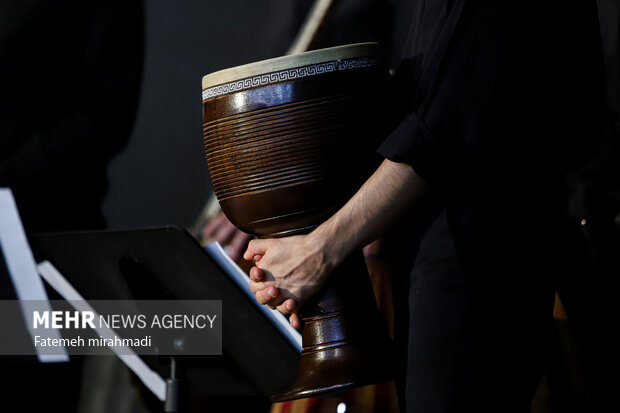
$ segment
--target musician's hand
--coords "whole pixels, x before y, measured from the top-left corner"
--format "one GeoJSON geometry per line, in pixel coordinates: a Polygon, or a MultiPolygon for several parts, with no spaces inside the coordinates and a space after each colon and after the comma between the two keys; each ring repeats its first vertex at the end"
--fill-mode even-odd
{"type": "MultiPolygon", "coordinates": [[[[292,327],[296,329],[301,329],[301,320],[298,311],[299,306],[294,299],[288,299],[276,308],[271,305],[265,304],[272,309],[277,309],[284,314],[290,314],[289,321],[292,327]]],[[[251,288],[253,292],[264,278],[264,271],[256,266],[251,268],[250,274],[251,282],[251,288]]],[[[268,287],[272,289],[266,294],[272,294],[279,295],[279,290],[275,287],[268,287]]],[[[260,304],[261,300],[257,296],[257,300],[260,304]]]]}
{"type": "MultiPolygon", "coordinates": [[[[335,214],[307,235],[277,239],[257,240],[251,241],[244,255],[245,260],[254,260],[257,264],[251,271],[251,281],[250,286],[259,303],[269,305],[284,313],[295,313],[299,307],[322,286],[331,270],[342,261],[354,250],[376,239],[413,205],[424,197],[427,186],[425,181],[417,175],[410,165],[396,163],[386,159],[381,166],[353,197],[335,214]]],[[[297,315],[290,320],[294,327],[299,327],[299,320],[297,315]]]]}
{"type": "Polygon", "coordinates": [[[290,322],[295,329],[301,326],[297,310],[306,300],[320,289],[335,264],[330,258],[324,242],[317,240],[310,235],[303,235],[277,239],[252,240],[243,257],[247,260],[253,260],[257,262],[250,272],[250,287],[258,302],[277,309],[284,314],[291,314],[290,322]]]}
{"type": "Polygon", "coordinates": [[[221,244],[229,256],[235,261],[240,258],[243,251],[247,246],[250,236],[236,228],[227,218],[223,212],[220,212],[217,216],[206,225],[202,232],[202,237],[212,242],[215,241],[221,244]]]}

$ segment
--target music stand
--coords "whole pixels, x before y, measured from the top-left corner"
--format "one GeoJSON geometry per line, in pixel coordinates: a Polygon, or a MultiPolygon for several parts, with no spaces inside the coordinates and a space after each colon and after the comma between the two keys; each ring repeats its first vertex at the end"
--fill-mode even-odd
{"type": "MultiPolygon", "coordinates": [[[[246,296],[226,273],[186,231],[175,227],[117,231],[99,231],[38,234],[31,237],[31,246],[38,261],[49,260],[87,300],[144,300],[171,299],[194,300],[222,300],[223,321],[222,328],[223,356],[185,356],[178,358],[171,367],[175,370],[178,364],[193,368],[194,374],[201,382],[201,389],[206,396],[269,396],[282,389],[295,376],[300,354],[259,309],[256,303],[246,296]]],[[[164,360],[145,357],[145,361],[156,371],[167,369],[168,358],[164,360]]]]}

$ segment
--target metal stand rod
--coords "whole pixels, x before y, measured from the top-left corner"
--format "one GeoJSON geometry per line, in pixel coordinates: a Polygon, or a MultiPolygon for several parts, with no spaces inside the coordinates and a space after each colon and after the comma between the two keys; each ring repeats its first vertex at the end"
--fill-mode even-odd
{"type": "Polygon", "coordinates": [[[166,400],[164,404],[164,411],[168,413],[181,413],[181,381],[178,376],[179,375],[178,368],[178,362],[175,357],[171,357],[170,370],[170,377],[166,381],[166,400]]]}

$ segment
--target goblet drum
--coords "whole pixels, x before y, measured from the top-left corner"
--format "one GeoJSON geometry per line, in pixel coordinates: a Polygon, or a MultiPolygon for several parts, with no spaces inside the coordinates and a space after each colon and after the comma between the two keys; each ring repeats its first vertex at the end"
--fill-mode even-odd
{"type": "MultiPolygon", "coordinates": [[[[231,222],[244,231],[265,238],[307,233],[329,217],[349,199],[379,163],[375,150],[385,133],[388,73],[376,43],[364,43],[319,50],[262,61],[209,74],[202,81],[204,143],[211,180],[222,209],[231,222]]],[[[274,401],[290,400],[387,380],[392,377],[391,342],[380,320],[362,254],[358,252],[349,257],[333,272],[325,287],[301,307],[303,348],[298,376],[290,388],[272,397],[274,401]]]]}

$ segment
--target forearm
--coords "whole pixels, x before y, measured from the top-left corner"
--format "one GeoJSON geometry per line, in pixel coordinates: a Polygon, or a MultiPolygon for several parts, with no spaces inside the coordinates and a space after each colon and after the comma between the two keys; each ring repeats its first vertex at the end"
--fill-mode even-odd
{"type": "Polygon", "coordinates": [[[416,174],[409,165],[396,163],[385,159],[381,165],[352,198],[333,216],[310,234],[311,241],[324,245],[329,260],[335,263],[342,261],[350,252],[367,244],[379,237],[397,221],[405,212],[409,208],[423,197],[427,188],[426,182],[416,174]]]}
{"type": "MultiPolygon", "coordinates": [[[[293,312],[321,288],[331,271],[343,261],[349,253],[377,238],[393,224],[411,206],[423,197],[426,191],[426,184],[413,170],[409,165],[400,164],[385,160],[382,164],[360,189],[337,213],[307,236],[295,236],[279,239],[261,239],[251,241],[243,257],[248,260],[255,259],[256,265],[250,272],[251,281],[250,286],[259,303],[271,305],[286,314],[293,312]]],[[[292,325],[297,329],[301,324],[297,314],[293,314],[290,320],[292,325]]]]}

